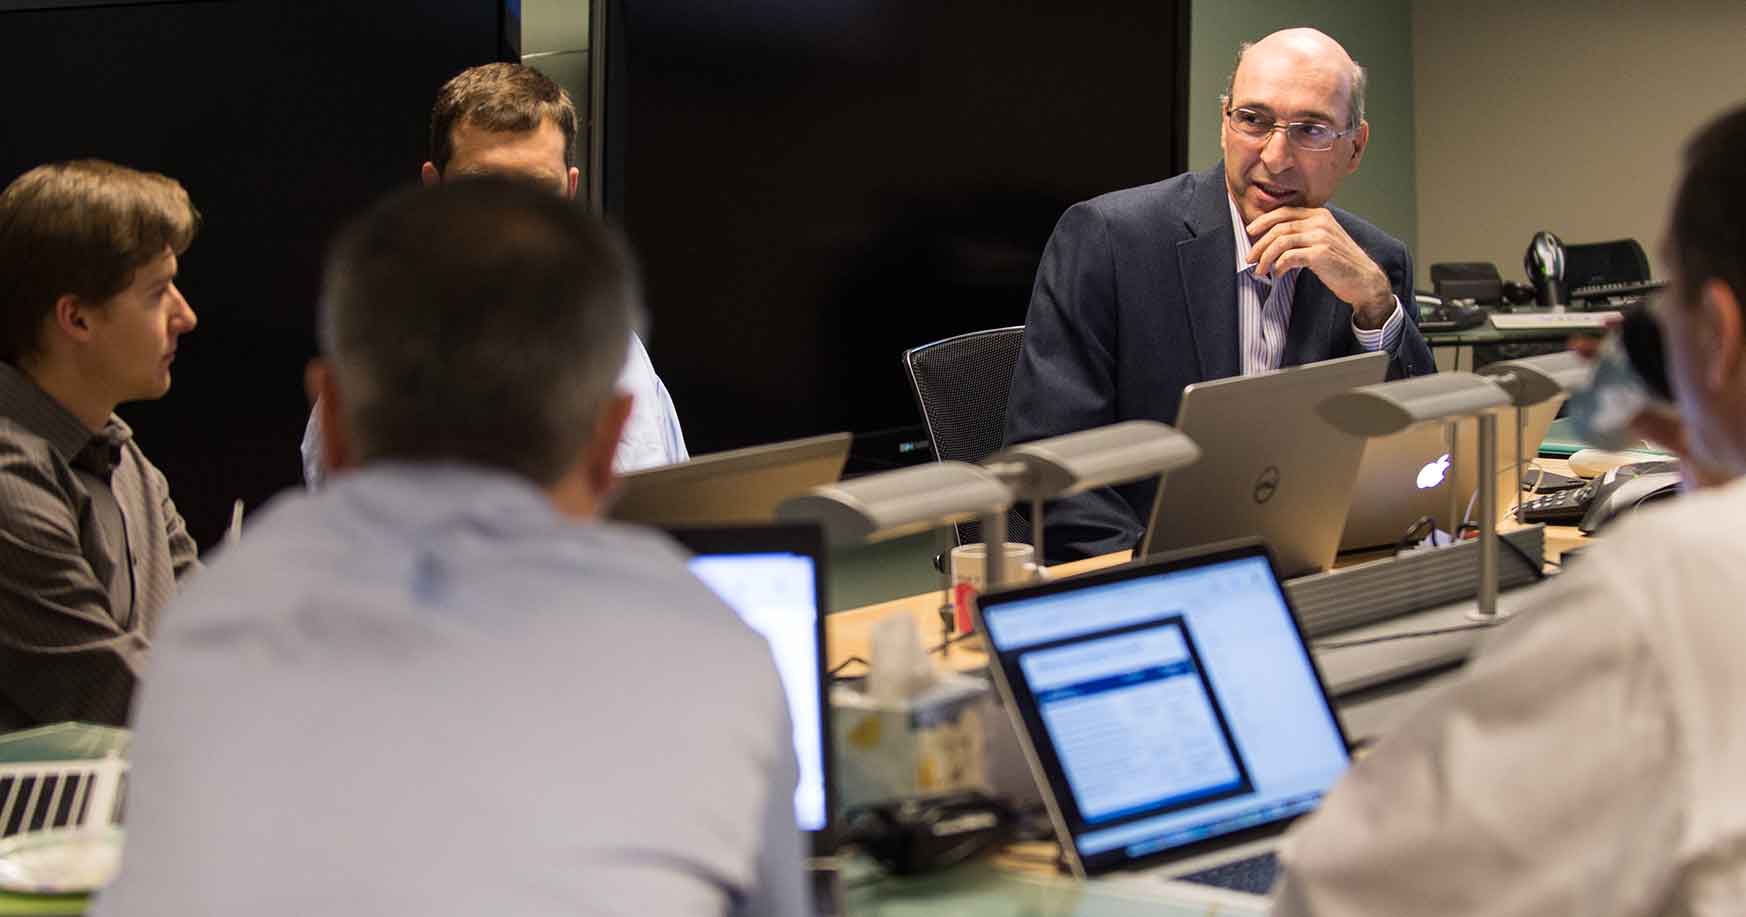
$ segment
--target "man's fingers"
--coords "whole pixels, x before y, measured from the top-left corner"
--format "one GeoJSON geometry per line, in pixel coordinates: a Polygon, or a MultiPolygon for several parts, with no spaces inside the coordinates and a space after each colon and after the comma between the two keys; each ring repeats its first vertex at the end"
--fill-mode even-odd
{"type": "Polygon", "coordinates": [[[1277,260],[1280,255],[1303,244],[1302,237],[1296,233],[1275,231],[1259,245],[1251,250],[1251,256],[1254,260],[1256,274],[1267,276],[1274,272],[1277,260]]]}
{"type": "Polygon", "coordinates": [[[1326,213],[1326,211],[1299,207],[1282,207],[1263,214],[1247,225],[1244,229],[1251,239],[1255,239],[1282,222],[1310,218],[1319,212],[1326,213]]]}

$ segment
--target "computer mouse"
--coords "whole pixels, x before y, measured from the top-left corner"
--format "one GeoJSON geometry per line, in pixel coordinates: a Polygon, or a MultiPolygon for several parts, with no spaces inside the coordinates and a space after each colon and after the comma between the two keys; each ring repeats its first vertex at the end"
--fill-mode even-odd
{"type": "Polygon", "coordinates": [[[1574,474],[1586,478],[1597,477],[1621,466],[1647,462],[1662,461],[1668,460],[1670,456],[1660,453],[1632,450],[1614,451],[1586,448],[1577,451],[1569,457],[1568,464],[1574,474]]]}

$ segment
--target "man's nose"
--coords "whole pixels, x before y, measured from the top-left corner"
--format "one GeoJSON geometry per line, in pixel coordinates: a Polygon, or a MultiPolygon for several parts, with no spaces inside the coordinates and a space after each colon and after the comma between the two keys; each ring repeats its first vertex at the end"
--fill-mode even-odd
{"type": "Polygon", "coordinates": [[[1269,134],[1262,147],[1261,160],[1273,171],[1278,172],[1290,167],[1294,160],[1294,153],[1285,130],[1276,128],[1269,134]]]}
{"type": "Polygon", "coordinates": [[[179,289],[175,289],[175,294],[178,310],[177,317],[180,321],[179,333],[185,333],[194,329],[198,323],[197,315],[179,289]]]}

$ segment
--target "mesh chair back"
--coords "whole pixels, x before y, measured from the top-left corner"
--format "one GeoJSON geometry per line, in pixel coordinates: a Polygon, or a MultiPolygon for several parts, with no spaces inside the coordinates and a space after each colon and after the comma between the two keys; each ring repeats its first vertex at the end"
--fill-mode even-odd
{"type": "Polygon", "coordinates": [[[1566,244],[1565,281],[1568,288],[1610,283],[1624,283],[1650,280],[1650,267],[1646,254],[1638,241],[1633,238],[1591,243],[1566,244]]]}
{"type": "MultiPolygon", "coordinates": [[[[1009,389],[1022,344],[1023,325],[963,334],[903,352],[903,362],[937,460],[979,462],[1002,447],[1009,389]]],[[[1008,541],[1030,542],[1030,528],[1023,517],[1008,511],[1008,541]]],[[[981,541],[979,523],[954,526],[958,545],[981,541]]]]}

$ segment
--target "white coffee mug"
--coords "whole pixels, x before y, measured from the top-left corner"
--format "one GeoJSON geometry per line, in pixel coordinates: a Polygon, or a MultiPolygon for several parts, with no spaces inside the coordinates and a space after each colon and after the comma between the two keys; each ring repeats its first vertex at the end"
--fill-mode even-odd
{"type": "MultiPolygon", "coordinates": [[[[953,603],[956,614],[956,628],[959,633],[974,630],[973,617],[970,613],[970,601],[987,588],[985,544],[975,543],[958,546],[950,551],[950,567],[953,584],[953,603]]],[[[1012,585],[1032,581],[1038,577],[1034,546],[1026,543],[1006,542],[1005,547],[1004,585],[1012,585]]]]}

